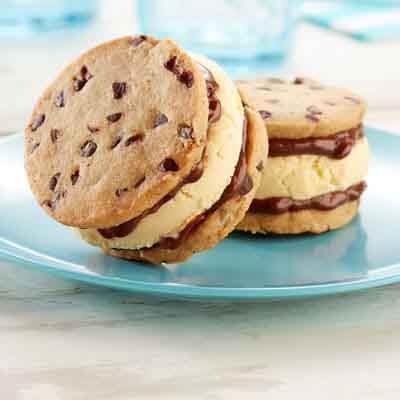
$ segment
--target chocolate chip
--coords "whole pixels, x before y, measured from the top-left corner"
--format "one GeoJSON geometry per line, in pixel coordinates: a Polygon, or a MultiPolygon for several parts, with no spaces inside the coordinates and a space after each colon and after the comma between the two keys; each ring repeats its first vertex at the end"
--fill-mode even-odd
{"type": "Polygon", "coordinates": [[[121,188],[116,190],[115,195],[118,197],[120,197],[124,194],[128,192],[128,188],[121,188]]]}
{"type": "Polygon", "coordinates": [[[180,82],[184,83],[188,88],[191,88],[193,86],[194,78],[192,71],[186,70],[180,74],[178,78],[180,82]]]}
{"type": "Polygon", "coordinates": [[[310,113],[316,115],[322,115],[323,113],[317,106],[313,105],[312,105],[308,107],[307,108],[306,110],[310,113]]]}
{"type": "Polygon", "coordinates": [[[184,139],[193,139],[192,132],[193,134],[193,129],[192,127],[185,124],[182,124],[178,126],[178,136],[179,136],[184,139]]]}
{"type": "Polygon", "coordinates": [[[176,62],[177,60],[177,56],[174,56],[170,58],[164,65],[165,68],[170,71],[173,72],[175,71],[176,62]]]}
{"type": "Polygon", "coordinates": [[[73,87],[75,91],[80,91],[85,85],[87,81],[81,80],[82,79],[73,78],[73,87]]]}
{"type": "Polygon", "coordinates": [[[29,152],[30,154],[34,153],[35,150],[39,147],[40,143],[37,142],[32,144],[29,147],[29,152]]]}
{"type": "Polygon", "coordinates": [[[134,188],[136,189],[138,188],[145,182],[146,178],[144,175],[143,177],[142,177],[136,181],[135,185],[134,183],[134,188]]]}
{"type": "Polygon", "coordinates": [[[74,77],[73,80],[73,87],[75,91],[80,91],[93,76],[94,75],[91,75],[86,66],[82,66],[81,71],[80,69],[80,74],[78,77],[74,77]]]}
{"type": "Polygon", "coordinates": [[[304,84],[305,81],[304,78],[298,77],[296,77],[293,82],[293,84],[298,85],[304,84]]]}
{"type": "Polygon", "coordinates": [[[60,130],[56,129],[51,129],[50,134],[51,139],[52,143],[54,143],[61,137],[61,133],[60,130]]]}
{"type": "Polygon", "coordinates": [[[310,113],[305,115],[305,118],[313,122],[318,122],[320,121],[320,117],[316,114],[315,114],[310,113]]]}
{"type": "Polygon", "coordinates": [[[88,80],[92,78],[92,76],[85,65],[81,68],[80,74],[83,79],[88,80]]]}
{"type": "Polygon", "coordinates": [[[126,92],[127,86],[128,85],[124,82],[113,82],[112,85],[113,95],[114,99],[121,99],[126,92]]]}
{"type": "Polygon", "coordinates": [[[194,77],[192,72],[188,70],[183,70],[177,63],[177,56],[172,56],[168,61],[164,63],[164,67],[168,70],[175,74],[178,80],[183,83],[189,88],[192,87],[194,81],[194,77]]]}
{"type": "Polygon", "coordinates": [[[157,128],[159,126],[164,124],[168,122],[168,118],[165,114],[159,113],[156,117],[153,124],[153,128],[157,128]]]}
{"type": "Polygon", "coordinates": [[[80,174],[80,172],[78,168],[77,170],[76,170],[72,173],[70,179],[71,177],[71,181],[72,185],[75,185],[77,182],[79,178],[80,174]]]}
{"type": "Polygon", "coordinates": [[[138,47],[139,45],[145,41],[146,41],[147,37],[145,35],[141,35],[132,39],[131,39],[129,43],[134,47],[138,47]]]}
{"type": "Polygon", "coordinates": [[[116,122],[122,117],[122,113],[118,112],[120,113],[115,113],[111,114],[106,117],[107,120],[112,123],[116,122]]]}
{"type": "Polygon", "coordinates": [[[97,148],[97,144],[95,142],[88,140],[90,141],[87,141],[81,146],[80,151],[80,155],[83,157],[91,157],[95,152],[97,148]]]}
{"type": "Polygon", "coordinates": [[[58,181],[61,175],[60,173],[56,173],[50,180],[49,183],[49,190],[53,192],[54,192],[55,189],[58,183],[58,181]]]}
{"type": "Polygon", "coordinates": [[[73,81],[73,87],[75,91],[79,91],[84,87],[87,82],[87,81],[79,79],[74,78],[73,81]]]}
{"type": "Polygon", "coordinates": [[[259,172],[263,171],[264,167],[264,165],[263,161],[261,161],[257,164],[256,168],[259,172]]]}
{"type": "Polygon", "coordinates": [[[353,103],[354,104],[361,104],[361,101],[358,99],[354,97],[350,96],[346,96],[343,98],[353,103]]]}
{"type": "Polygon", "coordinates": [[[34,132],[44,123],[45,119],[45,114],[40,114],[33,118],[31,125],[31,129],[33,133],[34,132]]]}
{"type": "Polygon", "coordinates": [[[100,131],[100,128],[96,127],[93,127],[89,125],[87,125],[87,129],[92,133],[96,133],[100,131]]]}
{"type": "Polygon", "coordinates": [[[62,91],[58,93],[54,101],[55,106],[61,108],[65,106],[64,96],[64,92],[62,91]]]}
{"type": "Polygon", "coordinates": [[[268,111],[264,110],[260,110],[258,111],[261,116],[264,120],[269,119],[272,115],[272,113],[268,111]]]}
{"type": "Polygon", "coordinates": [[[110,146],[110,148],[111,150],[118,146],[119,143],[121,142],[122,138],[121,136],[118,136],[114,138],[110,146]]]}
{"type": "Polygon", "coordinates": [[[179,167],[175,161],[176,160],[174,160],[170,158],[166,158],[160,165],[160,167],[161,171],[166,172],[175,172],[179,170],[179,167]]]}
{"type": "Polygon", "coordinates": [[[53,208],[55,204],[54,205],[53,201],[49,200],[44,200],[42,204],[50,209],[54,209],[53,208]]]}
{"type": "Polygon", "coordinates": [[[139,134],[137,134],[130,137],[125,141],[125,146],[129,146],[138,141],[142,141],[144,139],[144,135],[141,133],[139,134]]]}

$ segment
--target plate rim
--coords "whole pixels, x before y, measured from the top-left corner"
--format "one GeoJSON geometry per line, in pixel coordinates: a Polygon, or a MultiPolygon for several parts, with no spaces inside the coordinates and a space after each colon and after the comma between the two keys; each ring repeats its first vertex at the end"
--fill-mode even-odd
{"type": "Polygon", "coordinates": [[[367,278],[322,284],[297,285],[281,287],[270,287],[248,288],[234,287],[224,288],[212,286],[197,286],[184,284],[162,283],[153,283],[91,274],[67,270],[57,266],[57,262],[50,262],[46,264],[38,263],[27,255],[12,253],[4,248],[4,239],[0,238],[0,258],[6,261],[16,263],[23,267],[29,267],[55,275],[73,280],[115,289],[122,289],[137,293],[146,294],[177,296],[193,298],[234,299],[262,299],[308,297],[337,294],[356,291],[400,282],[400,271],[392,275],[387,275],[383,271],[400,269],[400,263],[395,264],[378,269],[373,277],[367,275],[367,278]]]}

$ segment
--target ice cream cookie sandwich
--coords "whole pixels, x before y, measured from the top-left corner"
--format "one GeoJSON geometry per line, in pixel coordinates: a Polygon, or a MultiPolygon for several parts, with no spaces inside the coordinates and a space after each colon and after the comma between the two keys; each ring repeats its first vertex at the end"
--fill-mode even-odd
{"type": "Polygon", "coordinates": [[[265,129],[261,116],[249,107],[245,108],[234,84],[220,68],[208,59],[187,54],[170,40],[158,40],[145,36],[120,38],[100,45],[82,55],[62,72],[42,95],[35,107],[25,132],[25,165],[31,188],[38,202],[49,215],[61,223],[78,228],[83,239],[114,256],[157,263],[183,261],[196,252],[210,248],[234,229],[249,207],[261,179],[260,165],[265,161],[267,149],[265,129]]]}
{"type": "Polygon", "coordinates": [[[306,232],[319,233],[341,227],[348,223],[357,213],[361,196],[366,187],[365,179],[368,167],[368,142],[363,130],[362,121],[366,106],[365,102],[350,91],[323,85],[315,81],[298,78],[291,83],[277,79],[265,79],[249,81],[241,81],[237,83],[244,104],[256,109],[263,119],[268,131],[269,141],[268,167],[264,169],[261,184],[246,216],[237,229],[256,233],[298,234],[306,232]]]}

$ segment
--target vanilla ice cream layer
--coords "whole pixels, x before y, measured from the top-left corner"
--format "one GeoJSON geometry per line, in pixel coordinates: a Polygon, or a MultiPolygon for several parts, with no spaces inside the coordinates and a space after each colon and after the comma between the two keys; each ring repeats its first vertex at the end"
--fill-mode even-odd
{"type": "Polygon", "coordinates": [[[218,65],[203,57],[195,56],[195,59],[210,71],[219,85],[216,95],[221,104],[221,116],[219,120],[209,126],[208,137],[204,159],[204,169],[203,174],[199,180],[193,183],[184,185],[173,198],[160,207],[158,211],[143,218],[128,236],[120,238],[106,239],[95,229],[80,230],[81,237],[93,244],[109,248],[132,249],[148,248],[159,242],[162,237],[174,237],[195,217],[211,207],[216,203],[230,182],[235,170],[239,157],[242,141],[242,132],[244,113],[240,97],[234,84],[231,80],[218,65]]]}
{"type": "Polygon", "coordinates": [[[288,197],[298,200],[304,200],[330,192],[344,190],[353,185],[363,180],[367,174],[369,154],[368,142],[365,137],[356,142],[350,154],[342,159],[334,159],[323,156],[308,155],[277,157],[269,157],[267,166],[264,170],[260,187],[257,192],[255,198],[258,199],[264,199],[272,197],[288,197]]]}

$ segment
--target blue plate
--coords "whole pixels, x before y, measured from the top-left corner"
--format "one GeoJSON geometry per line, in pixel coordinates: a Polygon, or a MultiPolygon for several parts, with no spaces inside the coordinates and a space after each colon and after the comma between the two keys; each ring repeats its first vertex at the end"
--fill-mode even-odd
{"type": "Polygon", "coordinates": [[[345,228],[321,235],[281,236],[264,237],[235,233],[211,250],[195,256],[187,262],[179,265],[154,267],[142,263],[119,260],[104,255],[97,249],[82,242],[74,231],[54,222],[37,206],[28,188],[24,172],[22,152],[23,140],[21,134],[0,140],[0,258],[26,266],[94,284],[148,293],[202,298],[251,299],[317,295],[350,291],[397,282],[400,282],[400,137],[373,129],[366,129],[372,150],[368,189],[363,198],[359,216],[345,228]]]}

